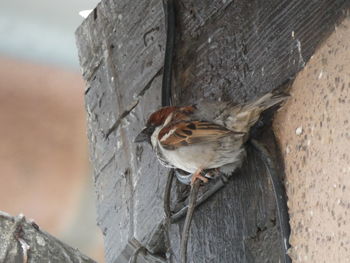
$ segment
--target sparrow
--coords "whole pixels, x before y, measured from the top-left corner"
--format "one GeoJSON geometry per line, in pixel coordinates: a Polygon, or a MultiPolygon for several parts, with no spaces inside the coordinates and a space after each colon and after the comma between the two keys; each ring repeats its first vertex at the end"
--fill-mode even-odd
{"type": "Polygon", "coordinates": [[[180,169],[193,174],[191,179],[192,185],[197,178],[207,183],[207,178],[200,174],[205,170],[219,168],[228,164],[233,165],[234,169],[239,168],[245,155],[244,143],[249,139],[249,132],[251,128],[259,119],[261,113],[270,108],[283,102],[289,95],[277,90],[274,90],[253,101],[236,105],[232,102],[204,101],[188,106],[172,106],[164,107],[151,114],[147,121],[146,126],[138,135],[135,140],[136,143],[146,142],[150,143],[157,156],[160,163],[167,167],[180,169]]]}

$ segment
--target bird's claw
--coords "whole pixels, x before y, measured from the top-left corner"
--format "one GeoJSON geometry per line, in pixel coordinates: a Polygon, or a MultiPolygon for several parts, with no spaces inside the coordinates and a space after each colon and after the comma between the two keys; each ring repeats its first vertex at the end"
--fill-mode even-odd
{"type": "Polygon", "coordinates": [[[199,171],[196,171],[193,175],[191,179],[191,185],[194,185],[195,181],[199,179],[200,180],[204,182],[205,183],[209,182],[207,181],[209,180],[205,177],[201,175],[202,170],[197,170],[199,171]]]}

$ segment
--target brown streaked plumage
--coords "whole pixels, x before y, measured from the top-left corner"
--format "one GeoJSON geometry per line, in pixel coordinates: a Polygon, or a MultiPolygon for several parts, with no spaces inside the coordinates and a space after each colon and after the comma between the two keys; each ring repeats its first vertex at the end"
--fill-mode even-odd
{"type": "Polygon", "coordinates": [[[237,167],[240,165],[245,153],[243,145],[248,138],[250,128],[257,122],[262,112],[267,109],[284,101],[289,96],[283,93],[274,91],[268,93],[256,100],[243,104],[234,105],[228,102],[201,102],[195,105],[183,107],[165,107],[151,114],[147,122],[146,127],[136,138],[135,142],[149,141],[162,164],[166,166],[178,168],[193,174],[193,181],[197,178],[207,182],[207,179],[201,176],[200,172],[205,169],[217,168],[227,164],[233,164],[237,167]]]}

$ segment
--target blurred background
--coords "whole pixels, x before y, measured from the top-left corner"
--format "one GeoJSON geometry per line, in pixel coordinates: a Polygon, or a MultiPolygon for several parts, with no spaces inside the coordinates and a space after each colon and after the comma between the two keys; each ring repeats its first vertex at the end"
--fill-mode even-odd
{"type": "Polygon", "coordinates": [[[12,0],[0,2],[0,146],[0,210],[15,215],[22,213],[27,217],[32,219],[42,228],[99,262],[103,262],[103,254],[102,235],[95,222],[95,202],[89,166],[84,103],[84,85],[80,73],[74,32],[84,19],[78,13],[82,10],[93,9],[99,1],[95,0],[56,1],[38,0],[12,0]]]}

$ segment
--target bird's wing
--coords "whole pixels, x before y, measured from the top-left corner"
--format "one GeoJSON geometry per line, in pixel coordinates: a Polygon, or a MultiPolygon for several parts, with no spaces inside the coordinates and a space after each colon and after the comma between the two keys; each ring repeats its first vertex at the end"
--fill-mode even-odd
{"type": "Polygon", "coordinates": [[[234,132],[220,125],[205,121],[179,121],[181,122],[171,123],[165,127],[160,131],[158,139],[163,147],[167,149],[175,149],[180,146],[185,146],[215,141],[222,137],[234,132]]]}

